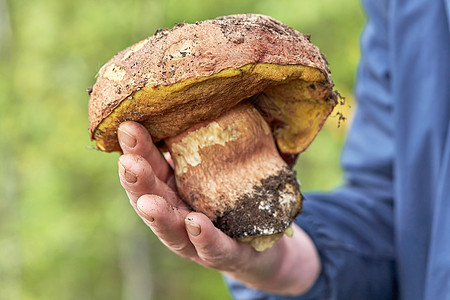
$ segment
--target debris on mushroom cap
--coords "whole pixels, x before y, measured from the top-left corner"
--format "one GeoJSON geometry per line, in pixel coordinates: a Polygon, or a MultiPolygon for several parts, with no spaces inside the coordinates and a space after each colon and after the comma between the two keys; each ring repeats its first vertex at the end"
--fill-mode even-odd
{"type": "Polygon", "coordinates": [[[169,30],[159,31],[152,36],[122,51],[101,68],[97,81],[90,95],[89,110],[90,133],[100,149],[108,152],[120,150],[116,132],[120,122],[132,120],[142,123],[156,141],[178,134],[200,122],[213,119],[243,100],[252,97],[256,106],[260,108],[272,130],[281,152],[296,153],[303,151],[310,144],[337,102],[326,60],[317,47],[309,41],[309,37],[267,16],[250,14],[228,16],[193,24],[181,24],[169,30]]]}

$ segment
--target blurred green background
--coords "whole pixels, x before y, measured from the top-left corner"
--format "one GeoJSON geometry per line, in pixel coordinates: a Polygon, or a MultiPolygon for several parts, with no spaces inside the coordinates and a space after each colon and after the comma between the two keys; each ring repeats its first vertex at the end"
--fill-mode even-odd
{"type": "MultiPolygon", "coordinates": [[[[50,0],[0,0],[0,299],[231,299],[219,273],[187,262],[165,249],[133,212],[119,183],[117,173],[117,154],[106,154],[90,149],[93,145],[88,136],[87,106],[88,100],[86,89],[94,84],[97,70],[117,52],[152,34],[159,28],[170,27],[179,22],[192,22],[235,13],[260,13],[270,15],[304,33],[308,33],[328,58],[336,87],[347,100],[346,104],[338,108],[347,117],[351,116],[354,74],[359,54],[358,37],[365,19],[358,0],[252,0],[207,1],[195,0],[176,1],[150,0],[84,0],[72,1],[50,0]]],[[[341,177],[338,161],[348,121],[339,127],[335,116],[329,119],[325,128],[307,152],[301,156],[296,167],[304,190],[332,188],[340,183],[341,177]]]]}

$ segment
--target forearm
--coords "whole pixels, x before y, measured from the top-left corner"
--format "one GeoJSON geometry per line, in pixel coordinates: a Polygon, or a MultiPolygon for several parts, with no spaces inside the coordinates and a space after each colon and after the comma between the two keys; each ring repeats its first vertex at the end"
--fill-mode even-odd
{"type": "Polygon", "coordinates": [[[310,237],[301,229],[297,225],[293,225],[294,231],[293,237],[289,237],[285,236],[281,239],[270,249],[262,253],[255,253],[249,266],[240,270],[223,272],[226,275],[244,283],[249,287],[278,294],[289,295],[298,295],[307,291],[315,282],[321,270],[321,265],[319,256],[316,248],[310,237]]]}

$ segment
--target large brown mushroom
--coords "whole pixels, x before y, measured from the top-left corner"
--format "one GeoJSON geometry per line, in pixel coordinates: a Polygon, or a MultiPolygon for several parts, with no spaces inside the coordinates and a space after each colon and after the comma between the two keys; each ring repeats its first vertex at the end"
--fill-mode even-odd
{"type": "Polygon", "coordinates": [[[267,16],[259,15],[232,15],[193,24],[179,24],[169,30],[159,30],[152,36],[120,52],[100,69],[96,82],[90,94],[89,108],[90,134],[100,149],[109,152],[120,150],[117,138],[117,129],[120,123],[130,120],[138,122],[145,126],[160,149],[169,151],[174,160],[177,187],[180,197],[195,210],[204,213],[226,234],[250,243],[256,250],[263,250],[271,246],[289,227],[292,221],[301,211],[302,197],[296,177],[283,158],[295,157],[309,146],[337,102],[326,60],[317,47],[309,41],[309,37],[267,16]]]}

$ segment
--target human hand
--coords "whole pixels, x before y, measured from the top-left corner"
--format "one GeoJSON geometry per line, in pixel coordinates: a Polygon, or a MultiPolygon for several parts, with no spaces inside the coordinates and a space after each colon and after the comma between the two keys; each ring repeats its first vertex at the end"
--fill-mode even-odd
{"type": "Polygon", "coordinates": [[[320,264],[316,250],[311,240],[301,229],[294,225],[294,238],[283,237],[270,249],[264,252],[256,252],[251,246],[229,237],[215,227],[209,219],[203,214],[191,211],[185,203],[177,196],[174,175],[172,169],[152,142],[147,130],[138,123],[126,122],[119,126],[118,135],[123,154],[119,159],[119,174],[121,183],[126,191],[132,205],[137,213],[145,223],[170,250],[183,257],[207,267],[216,269],[252,287],[283,294],[298,294],[307,290],[314,282],[320,270],[320,264]]]}

